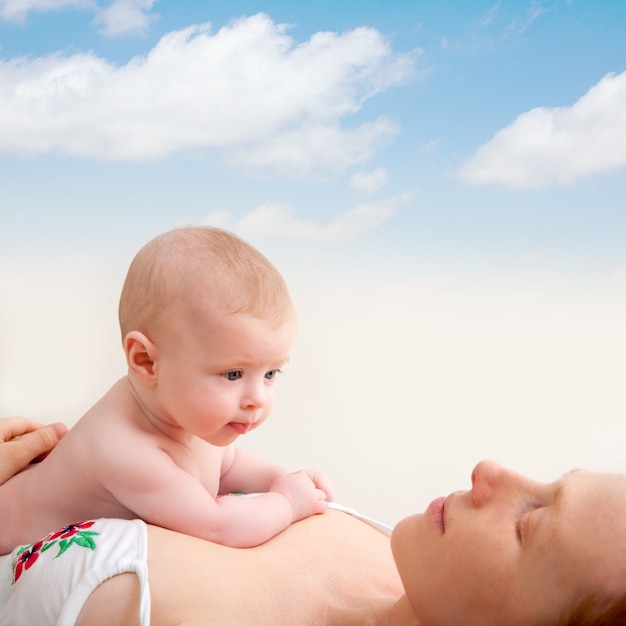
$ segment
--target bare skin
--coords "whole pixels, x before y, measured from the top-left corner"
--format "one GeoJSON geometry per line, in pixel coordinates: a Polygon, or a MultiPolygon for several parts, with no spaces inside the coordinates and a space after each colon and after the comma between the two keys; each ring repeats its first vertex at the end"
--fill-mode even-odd
{"type": "MultiPolygon", "coordinates": [[[[434,500],[424,513],[401,520],[392,533],[393,560],[388,537],[358,520],[336,511],[302,520],[261,546],[243,550],[215,544],[153,526],[148,528],[148,558],[152,619],[154,625],[299,626],[455,626],[463,624],[558,624],[581,597],[595,593],[606,602],[619,601],[625,594],[624,548],[616,538],[623,537],[626,523],[626,475],[575,471],[552,483],[539,483],[485,460],[472,471],[472,489],[434,500]]],[[[122,574],[105,581],[88,598],[77,623],[81,626],[138,625],[139,587],[135,574],[122,574]]],[[[29,444],[11,434],[16,430],[0,420],[4,441],[32,452],[29,444]]],[[[6,442],[0,446],[0,460],[16,459],[6,442]]]]}
{"type": "Polygon", "coordinates": [[[77,423],[58,446],[39,466],[32,466],[0,487],[0,556],[19,545],[31,543],[56,528],[83,520],[103,517],[140,518],[149,523],[233,547],[250,547],[265,542],[297,520],[325,512],[333,494],[328,478],[317,469],[293,472],[234,447],[236,439],[262,424],[272,411],[276,379],[289,356],[296,330],[295,314],[283,278],[263,255],[230,233],[207,227],[189,227],[168,232],[146,244],[131,263],[120,299],[120,325],[128,371],[77,423]],[[257,498],[218,497],[232,492],[261,493],[257,498]]]}
{"type": "Polygon", "coordinates": [[[42,460],[58,443],[68,430],[64,424],[59,423],[48,425],[44,425],[22,417],[12,417],[0,419],[0,444],[2,444],[2,453],[0,457],[0,485],[15,474],[23,469],[31,462],[35,460],[42,460]]]}
{"type": "MultiPolygon", "coordinates": [[[[396,607],[403,591],[386,536],[362,522],[341,512],[329,511],[325,515],[312,517],[299,522],[261,546],[240,550],[205,542],[156,527],[149,527],[149,572],[152,607],[152,625],[157,626],[251,626],[317,626],[321,624],[342,626],[363,625],[389,626],[407,622],[395,621],[396,607]]],[[[113,578],[99,586],[88,600],[76,626],[133,626],[138,623],[139,587],[135,574],[124,574],[113,578]]]]}
{"type": "Polygon", "coordinates": [[[206,320],[206,326],[186,324],[186,318],[172,320],[170,332],[163,333],[159,347],[137,332],[127,339],[131,374],[117,382],[100,401],[96,403],[43,462],[28,468],[0,487],[0,527],[5,529],[0,537],[0,554],[5,554],[18,545],[31,543],[55,528],[86,519],[109,517],[127,519],[139,517],[147,522],[234,547],[247,547],[260,544],[301,518],[324,512],[332,491],[323,473],[309,470],[294,473],[232,445],[240,435],[262,424],[272,408],[275,371],[286,362],[294,333],[292,322],[276,325],[245,315],[227,315],[206,320]],[[264,492],[258,498],[216,497],[229,492],[264,492]]]}

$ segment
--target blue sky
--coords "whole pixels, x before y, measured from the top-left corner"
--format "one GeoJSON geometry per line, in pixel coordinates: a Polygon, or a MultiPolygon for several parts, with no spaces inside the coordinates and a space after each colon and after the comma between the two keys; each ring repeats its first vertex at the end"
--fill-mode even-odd
{"type": "MultiPolygon", "coordinates": [[[[0,410],[48,417],[59,412],[79,413],[120,368],[114,311],[124,271],[134,252],[152,236],[179,224],[210,223],[233,229],[260,247],[288,277],[302,318],[299,391],[321,412],[351,411],[347,397],[360,398],[353,410],[375,423],[391,387],[398,387],[393,411],[409,413],[398,404],[418,388],[422,395],[410,413],[448,425],[462,411],[490,431],[502,415],[532,415],[542,426],[556,414],[583,422],[596,397],[603,397],[605,443],[623,438],[623,389],[626,289],[626,2],[604,1],[435,2],[431,1],[201,2],[162,0],[0,0],[0,320],[0,410]],[[47,375],[37,379],[44,390],[37,400],[32,393],[32,358],[47,375]],[[363,381],[382,378],[376,398],[362,397],[363,381]],[[73,404],[67,400],[77,383],[86,396],[73,404]],[[487,383],[496,377],[502,385],[495,396],[487,383]],[[422,383],[411,379],[410,371],[421,371],[422,383]],[[307,391],[307,375],[317,392],[307,391]]],[[[586,450],[587,434],[582,429],[571,462],[586,450]]],[[[467,463],[491,448],[469,449],[467,463]]],[[[504,434],[497,429],[492,441],[502,449],[504,434]]]]}
{"type": "Polygon", "coordinates": [[[249,236],[320,243],[331,249],[367,241],[378,259],[399,266],[432,262],[489,271],[526,259],[557,273],[624,272],[626,134],[626,9],[621,2],[478,2],[468,3],[400,2],[284,3],[20,1],[0,1],[2,80],[0,155],[2,170],[2,249],[11,249],[27,227],[38,246],[42,236],[66,250],[97,230],[99,242],[108,236],[141,238],[181,222],[204,221],[219,211],[223,223],[236,229],[250,212],[257,212],[257,226],[248,225],[249,236]]]}

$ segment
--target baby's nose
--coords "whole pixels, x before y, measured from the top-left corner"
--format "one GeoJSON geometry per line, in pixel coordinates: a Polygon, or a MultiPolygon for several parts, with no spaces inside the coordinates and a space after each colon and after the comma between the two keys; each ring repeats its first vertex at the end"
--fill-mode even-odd
{"type": "Polygon", "coordinates": [[[242,403],[245,408],[251,409],[264,407],[267,401],[267,391],[264,384],[260,383],[261,384],[251,384],[246,388],[246,392],[243,398],[243,402],[242,403]]]}

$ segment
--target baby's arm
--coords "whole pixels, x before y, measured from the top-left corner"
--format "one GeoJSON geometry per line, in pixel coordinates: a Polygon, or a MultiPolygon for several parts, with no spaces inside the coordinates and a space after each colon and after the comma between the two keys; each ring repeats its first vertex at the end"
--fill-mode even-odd
{"type": "Polygon", "coordinates": [[[257,493],[269,491],[275,480],[289,473],[288,469],[257,456],[253,453],[245,449],[237,448],[232,445],[224,449],[224,456],[222,462],[219,492],[221,494],[238,492],[245,493],[257,493]]]}
{"type": "MultiPolygon", "coordinates": [[[[255,493],[271,491],[274,484],[278,479],[289,474],[288,470],[284,467],[268,461],[246,450],[231,446],[226,449],[222,463],[222,473],[220,481],[220,494],[237,492],[248,493],[255,493]]],[[[334,497],[332,486],[326,474],[318,470],[307,469],[301,471],[307,474],[318,489],[324,492],[326,501],[332,501],[334,497]]]]}
{"type": "Polygon", "coordinates": [[[282,476],[273,482],[271,490],[263,493],[255,493],[255,497],[248,498],[229,495],[218,497],[217,502],[226,518],[231,520],[226,530],[231,539],[227,538],[220,542],[235,547],[249,547],[263,543],[286,528],[292,523],[310,516],[325,512],[327,508],[326,493],[317,487],[311,475],[304,470],[282,476]]]}
{"type": "Polygon", "coordinates": [[[232,446],[226,449],[222,464],[222,474],[220,482],[220,493],[224,494],[236,492],[253,493],[275,492],[284,496],[291,504],[294,514],[294,521],[325,511],[327,507],[326,502],[334,499],[333,489],[326,475],[322,471],[309,469],[290,473],[283,467],[261,458],[246,450],[232,446]]]}
{"type": "Polygon", "coordinates": [[[234,547],[250,547],[263,543],[286,528],[294,521],[326,510],[326,492],[317,488],[314,473],[301,472],[281,475],[273,481],[272,490],[253,498],[242,498],[234,496],[214,498],[198,479],[179,467],[164,451],[150,448],[125,457],[125,462],[118,461],[114,470],[107,472],[107,488],[120,503],[147,522],[210,541],[234,547]]]}

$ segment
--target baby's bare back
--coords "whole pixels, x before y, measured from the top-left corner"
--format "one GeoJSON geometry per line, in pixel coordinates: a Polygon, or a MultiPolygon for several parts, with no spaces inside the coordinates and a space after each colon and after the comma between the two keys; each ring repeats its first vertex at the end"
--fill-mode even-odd
{"type": "MultiPolygon", "coordinates": [[[[130,510],[118,502],[106,486],[103,464],[108,442],[123,441],[125,420],[114,418],[108,420],[109,415],[117,414],[122,408],[123,387],[118,383],[75,425],[44,461],[32,465],[0,486],[0,554],[6,554],[19,545],[34,543],[49,533],[61,527],[88,519],[102,517],[130,518],[137,517],[130,510]]],[[[113,456],[119,451],[114,448],[109,452],[113,456]]]]}

